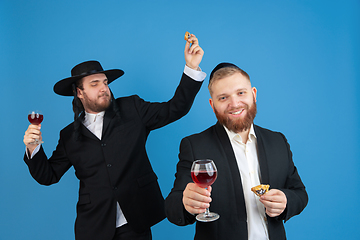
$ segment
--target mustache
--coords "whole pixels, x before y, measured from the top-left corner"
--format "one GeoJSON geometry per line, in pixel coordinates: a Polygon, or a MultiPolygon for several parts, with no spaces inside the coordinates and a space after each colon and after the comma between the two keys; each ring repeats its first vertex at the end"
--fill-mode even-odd
{"type": "Polygon", "coordinates": [[[108,93],[105,92],[100,95],[99,96],[99,97],[108,96],[106,97],[110,96],[108,93]]]}
{"type": "Polygon", "coordinates": [[[226,110],[226,112],[233,112],[238,111],[242,109],[248,110],[249,109],[249,105],[245,104],[245,105],[237,107],[232,107],[226,110]]]}

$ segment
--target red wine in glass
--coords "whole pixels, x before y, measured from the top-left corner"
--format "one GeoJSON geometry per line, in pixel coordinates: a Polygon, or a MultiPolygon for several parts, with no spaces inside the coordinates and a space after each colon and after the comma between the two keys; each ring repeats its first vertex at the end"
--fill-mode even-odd
{"type": "Polygon", "coordinates": [[[206,188],[214,183],[217,177],[217,171],[202,171],[194,172],[196,171],[192,172],[191,171],[191,176],[194,182],[201,187],[206,188]]]}
{"type": "Polygon", "coordinates": [[[43,121],[43,115],[39,113],[35,113],[34,111],[31,113],[29,113],[28,118],[29,122],[32,124],[38,125],[39,124],[43,121]]]}
{"type": "MultiPolygon", "coordinates": [[[[214,162],[211,160],[208,159],[204,160],[195,160],[192,165],[191,170],[191,176],[193,180],[197,185],[201,187],[206,188],[214,183],[217,177],[217,169],[214,162]]],[[[219,214],[215,213],[209,211],[209,208],[207,208],[205,213],[198,214],[196,217],[197,220],[203,222],[208,222],[216,220],[220,217],[219,214]]]]}
{"type": "MultiPolygon", "coordinates": [[[[41,111],[37,110],[35,111],[30,111],[28,115],[28,119],[30,123],[36,125],[40,124],[43,120],[43,115],[41,111]]],[[[34,144],[39,144],[44,142],[39,140],[40,139],[35,139],[34,144]]]]}

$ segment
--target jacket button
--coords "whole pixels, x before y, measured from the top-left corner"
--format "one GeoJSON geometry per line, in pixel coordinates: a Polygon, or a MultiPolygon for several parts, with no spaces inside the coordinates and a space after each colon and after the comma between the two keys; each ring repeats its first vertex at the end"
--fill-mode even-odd
{"type": "Polygon", "coordinates": [[[113,190],[117,190],[117,187],[113,187],[113,190]]]}
{"type": "Polygon", "coordinates": [[[113,165],[111,164],[107,164],[107,167],[111,167],[113,165]]]}
{"type": "Polygon", "coordinates": [[[101,146],[104,147],[107,145],[104,143],[102,143],[101,146]]]}

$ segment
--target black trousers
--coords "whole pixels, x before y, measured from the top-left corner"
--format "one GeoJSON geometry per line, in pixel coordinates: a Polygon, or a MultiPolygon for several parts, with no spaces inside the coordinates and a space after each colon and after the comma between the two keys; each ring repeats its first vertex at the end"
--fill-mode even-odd
{"type": "Polygon", "coordinates": [[[114,237],[113,240],[151,240],[152,238],[151,231],[150,229],[141,233],[138,233],[134,231],[133,230],[128,224],[123,225],[123,226],[116,228],[116,232],[114,237]]]}

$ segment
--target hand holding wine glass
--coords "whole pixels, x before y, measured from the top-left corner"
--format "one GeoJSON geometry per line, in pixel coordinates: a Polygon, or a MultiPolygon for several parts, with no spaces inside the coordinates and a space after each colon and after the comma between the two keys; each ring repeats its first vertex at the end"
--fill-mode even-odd
{"type": "MultiPolygon", "coordinates": [[[[207,188],[212,185],[215,181],[217,177],[217,169],[214,162],[211,160],[206,159],[208,160],[197,160],[193,162],[191,169],[191,176],[194,182],[199,186],[203,188],[207,188]]],[[[219,214],[211,212],[209,212],[209,208],[207,208],[205,213],[198,214],[196,217],[197,221],[208,222],[213,221],[218,219],[219,218],[219,214]]]]}
{"type": "MultiPolygon", "coordinates": [[[[41,111],[37,110],[35,111],[30,111],[28,115],[28,119],[31,124],[36,125],[40,125],[43,120],[43,115],[41,111]]],[[[43,141],[38,138],[35,138],[34,142],[30,143],[33,144],[38,144],[36,145],[43,143],[43,141]]],[[[33,131],[32,134],[34,134],[33,131]]],[[[40,133],[41,135],[41,132],[40,133]]]]}

